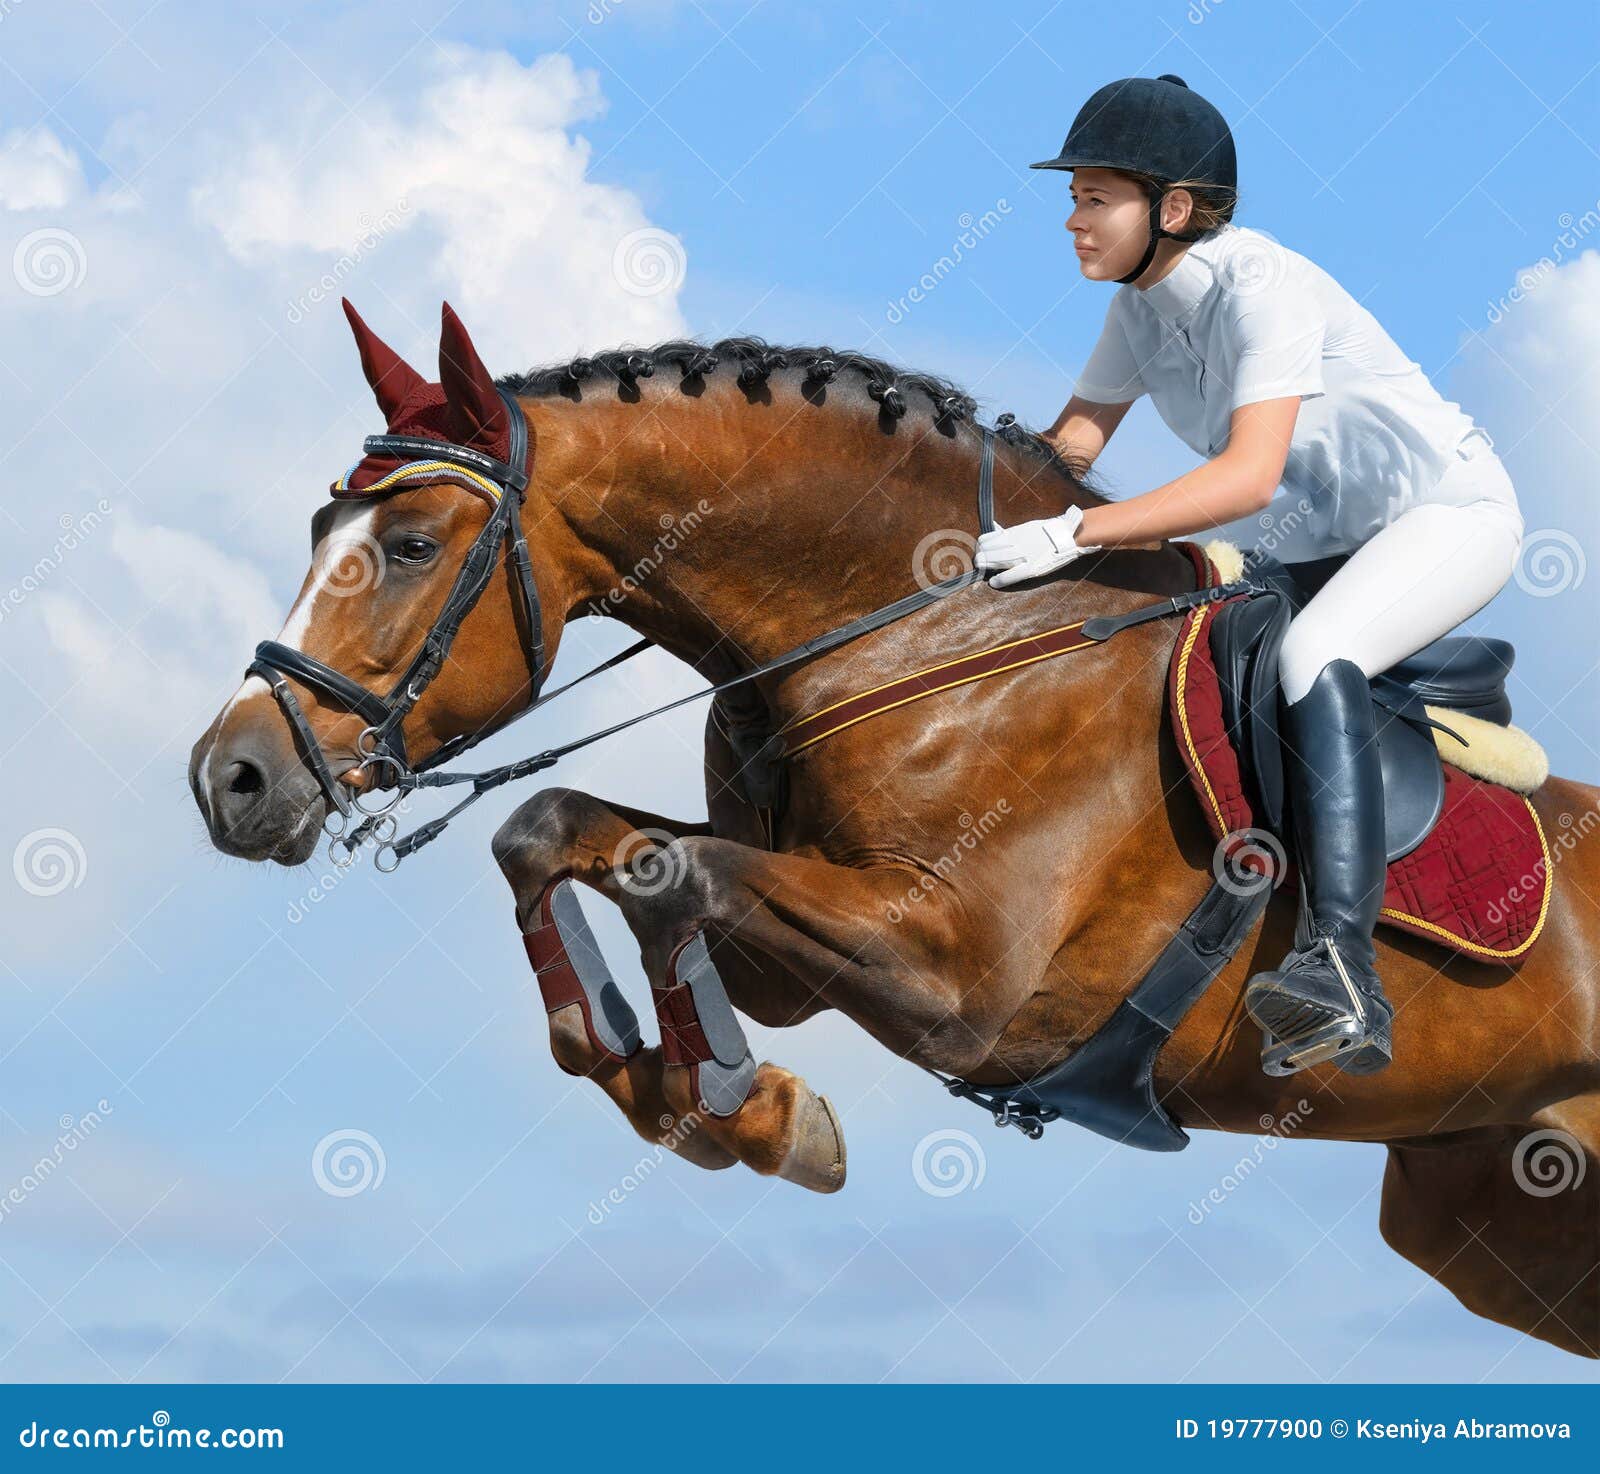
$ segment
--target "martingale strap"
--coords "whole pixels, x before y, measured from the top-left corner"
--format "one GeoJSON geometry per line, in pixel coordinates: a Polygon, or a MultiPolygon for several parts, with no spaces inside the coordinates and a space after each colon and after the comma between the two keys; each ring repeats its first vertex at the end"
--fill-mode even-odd
{"type": "MultiPolygon", "coordinates": [[[[403,789],[471,784],[473,791],[447,812],[404,837],[382,843],[379,851],[390,854],[390,863],[379,862],[379,869],[392,870],[406,857],[436,839],[454,818],[490,790],[549,768],[565,756],[644,721],[697,700],[704,699],[806,659],[901,618],[983,578],[976,569],[963,572],[796,647],[746,673],[688,695],[568,743],[482,773],[411,773],[402,780],[403,789]]],[[[1172,614],[1244,592],[1260,592],[1260,586],[1247,579],[1230,584],[1196,590],[1152,606],[1156,614],[1172,614]]],[[[1047,652],[1053,655],[1098,642],[1090,639],[1047,652]]],[[[355,843],[372,832],[371,820],[351,837],[355,843]]]]}
{"type": "Polygon", "coordinates": [[[777,734],[783,742],[783,757],[790,757],[859,722],[949,689],[1098,643],[1083,634],[1083,620],[1042,633],[1007,642],[964,657],[938,663],[842,700],[789,724],[777,734]]]}
{"type": "Polygon", "coordinates": [[[1261,592],[1260,586],[1248,579],[1229,584],[1198,589],[1120,616],[1103,616],[1078,621],[1037,634],[1011,640],[965,656],[931,665],[834,703],[791,722],[776,735],[783,741],[782,757],[790,757],[862,721],[950,689],[1104,642],[1120,631],[1154,618],[1167,617],[1247,592],[1261,592]]]}

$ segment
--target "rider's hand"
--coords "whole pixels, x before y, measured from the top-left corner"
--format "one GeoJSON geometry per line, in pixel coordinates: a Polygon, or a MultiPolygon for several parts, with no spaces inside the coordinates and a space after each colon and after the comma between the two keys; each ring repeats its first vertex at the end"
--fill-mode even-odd
{"type": "Polygon", "coordinates": [[[1101,550],[1096,546],[1080,546],[1074,537],[1083,517],[1082,509],[1070,505],[1062,515],[1028,522],[1009,528],[999,527],[978,537],[975,553],[975,568],[986,573],[997,569],[989,579],[990,587],[1000,589],[1056,571],[1083,554],[1101,550]]]}

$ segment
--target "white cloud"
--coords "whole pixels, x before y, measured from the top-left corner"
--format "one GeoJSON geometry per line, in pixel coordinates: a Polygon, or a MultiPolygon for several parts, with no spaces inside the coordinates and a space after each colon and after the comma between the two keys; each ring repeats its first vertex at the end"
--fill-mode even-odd
{"type": "Polygon", "coordinates": [[[1600,769],[1594,719],[1600,698],[1591,634],[1600,620],[1600,511],[1594,495],[1595,466],[1600,460],[1600,348],[1591,326],[1600,316],[1600,253],[1591,249],[1552,270],[1548,262],[1517,271],[1496,321],[1465,343],[1449,387],[1453,397],[1489,431],[1516,487],[1526,526],[1519,576],[1493,610],[1489,632],[1513,639],[1519,654],[1510,685],[1516,720],[1548,745],[1554,772],[1594,781],[1600,769]]]}
{"type": "MultiPolygon", "coordinates": [[[[656,340],[685,331],[675,289],[631,296],[611,274],[616,243],[653,225],[635,195],[587,178],[591,147],[575,130],[606,107],[597,77],[558,54],[523,63],[504,53],[443,45],[368,92],[355,112],[325,91],[266,84],[218,93],[200,127],[168,126],[158,111],[118,116],[80,150],[111,168],[103,185],[88,188],[78,153],[42,128],[0,140],[0,207],[33,211],[28,225],[70,239],[80,269],[56,295],[0,294],[0,424],[8,486],[40,486],[44,495],[9,499],[7,534],[28,564],[56,541],[60,510],[108,500],[111,532],[80,553],[8,623],[5,657],[24,685],[30,717],[56,708],[91,750],[167,782],[170,759],[204,728],[259,641],[278,630],[304,567],[308,517],[372,425],[373,406],[336,299],[347,291],[386,337],[432,378],[440,298],[452,300],[497,372],[630,340],[656,340]]],[[[41,778],[68,781],[76,753],[58,745],[39,754],[41,778]]]]}
{"type": "Polygon", "coordinates": [[[391,99],[374,99],[363,108],[359,127],[337,126],[326,105],[312,104],[297,116],[274,118],[238,156],[222,161],[193,191],[194,209],[244,265],[302,260],[308,252],[333,260],[381,234],[385,255],[403,257],[463,314],[486,356],[526,359],[532,344],[549,359],[617,342],[657,341],[685,330],[673,293],[631,294],[611,271],[618,241],[651,224],[633,194],[585,178],[591,146],[570,130],[605,110],[597,77],[557,53],[523,65],[511,56],[441,47],[430,80],[391,99]]]}
{"type": "Polygon", "coordinates": [[[195,635],[211,640],[243,641],[273,622],[278,606],[263,572],[247,559],[234,556],[193,532],[154,525],[124,517],[114,529],[110,546],[146,599],[172,610],[195,635]]]}
{"type": "Polygon", "coordinates": [[[41,126],[27,130],[13,130],[0,141],[0,207],[13,211],[62,208],[84,190],[83,169],[76,155],[50,130],[41,126]]]}
{"type": "MultiPolygon", "coordinates": [[[[1593,328],[1600,315],[1600,252],[1591,249],[1551,271],[1530,266],[1513,274],[1521,300],[1508,302],[1499,319],[1466,345],[1452,383],[1455,396],[1488,429],[1515,480],[1528,483],[1522,497],[1529,528],[1547,524],[1548,513],[1588,518],[1588,527],[1595,526],[1594,467],[1600,460],[1600,346],[1593,328]]],[[[1576,531],[1578,522],[1562,523],[1576,531]]]]}

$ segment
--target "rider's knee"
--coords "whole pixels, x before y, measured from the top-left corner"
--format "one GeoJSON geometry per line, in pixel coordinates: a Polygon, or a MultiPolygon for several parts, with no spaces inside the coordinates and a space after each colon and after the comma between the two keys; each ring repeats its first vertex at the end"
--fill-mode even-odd
{"type": "Polygon", "coordinates": [[[1336,632],[1319,620],[1308,620],[1303,613],[1290,622],[1280,646],[1278,657],[1279,684],[1285,701],[1292,704],[1309,690],[1324,667],[1337,658],[1354,658],[1338,639],[1336,632]]]}

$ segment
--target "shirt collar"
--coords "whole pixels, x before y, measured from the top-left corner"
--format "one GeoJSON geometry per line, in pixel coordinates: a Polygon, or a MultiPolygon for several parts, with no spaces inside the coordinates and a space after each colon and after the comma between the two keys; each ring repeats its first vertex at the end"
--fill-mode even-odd
{"type": "Polygon", "coordinates": [[[1213,259],[1221,237],[1227,231],[1225,226],[1221,231],[1191,245],[1165,278],[1146,289],[1133,288],[1136,294],[1161,320],[1176,328],[1184,324],[1216,283],[1217,277],[1213,259]]]}

